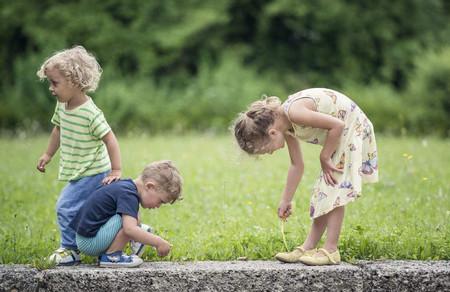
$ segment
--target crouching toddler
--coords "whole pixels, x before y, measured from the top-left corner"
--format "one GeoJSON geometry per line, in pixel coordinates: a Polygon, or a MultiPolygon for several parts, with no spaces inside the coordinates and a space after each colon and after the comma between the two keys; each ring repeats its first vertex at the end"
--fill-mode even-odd
{"type": "Polygon", "coordinates": [[[170,252],[171,246],[166,240],[141,228],[138,220],[139,204],[144,208],[158,208],[163,204],[173,203],[181,198],[182,179],[177,169],[171,161],[160,161],[149,164],[137,179],[122,179],[109,185],[104,186],[96,190],[89,198],[69,225],[76,231],[76,242],[80,251],[90,256],[99,256],[99,266],[104,267],[137,267],[144,261],[137,255],[128,256],[122,252],[129,240],[155,247],[159,256],[165,256],[170,252]]]}

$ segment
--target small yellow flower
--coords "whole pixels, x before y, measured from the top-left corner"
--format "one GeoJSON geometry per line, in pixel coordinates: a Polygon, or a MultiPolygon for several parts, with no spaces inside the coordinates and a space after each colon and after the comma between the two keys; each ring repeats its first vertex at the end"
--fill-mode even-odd
{"type": "Polygon", "coordinates": [[[406,158],[407,156],[408,158],[408,153],[403,153],[403,155],[402,156],[406,158]]]}
{"type": "Polygon", "coordinates": [[[428,180],[428,178],[426,177],[422,177],[423,182],[424,181],[428,180]]]}
{"type": "Polygon", "coordinates": [[[410,155],[406,158],[409,160],[411,160],[413,157],[413,155],[410,155]]]}

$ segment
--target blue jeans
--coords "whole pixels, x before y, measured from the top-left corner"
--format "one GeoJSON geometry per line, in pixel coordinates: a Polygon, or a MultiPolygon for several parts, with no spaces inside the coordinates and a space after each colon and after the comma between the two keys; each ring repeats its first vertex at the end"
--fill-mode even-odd
{"type": "Polygon", "coordinates": [[[73,249],[77,249],[76,238],[75,232],[69,225],[84,203],[95,190],[100,187],[103,179],[110,172],[108,171],[96,175],[85,177],[69,182],[62,190],[56,205],[57,218],[61,236],[61,241],[60,246],[64,248],[73,249]]]}

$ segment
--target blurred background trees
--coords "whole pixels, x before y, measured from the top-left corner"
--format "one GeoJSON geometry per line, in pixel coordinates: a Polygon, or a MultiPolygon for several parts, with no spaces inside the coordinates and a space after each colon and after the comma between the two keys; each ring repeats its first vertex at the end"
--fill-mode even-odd
{"type": "Polygon", "coordinates": [[[127,0],[80,1],[32,0],[5,1],[1,0],[1,50],[0,129],[48,130],[55,101],[48,91],[48,84],[39,81],[35,73],[44,59],[56,51],[80,44],[97,56],[104,72],[99,88],[93,97],[117,132],[138,131],[152,132],[198,130],[225,131],[239,111],[264,94],[277,95],[284,100],[289,94],[307,87],[329,87],[343,91],[357,102],[374,122],[376,130],[394,134],[401,133],[450,135],[450,2],[443,0],[364,1],[360,0],[221,0],[149,1],[127,0]]]}

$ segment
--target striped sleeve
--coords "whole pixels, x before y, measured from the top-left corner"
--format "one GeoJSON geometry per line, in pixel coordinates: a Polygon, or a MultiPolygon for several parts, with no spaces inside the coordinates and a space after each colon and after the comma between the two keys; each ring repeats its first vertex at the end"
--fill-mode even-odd
{"type": "Polygon", "coordinates": [[[60,126],[60,122],[59,107],[59,102],[57,102],[56,105],[54,113],[51,119],[51,123],[54,124],[54,125],[59,127],[60,126]]]}
{"type": "Polygon", "coordinates": [[[102,139],[111,129],[104,116],[102,111],[99,111],[93,118],[89,126],[89,130],[92,135],[98,139],[102,139]]]}

